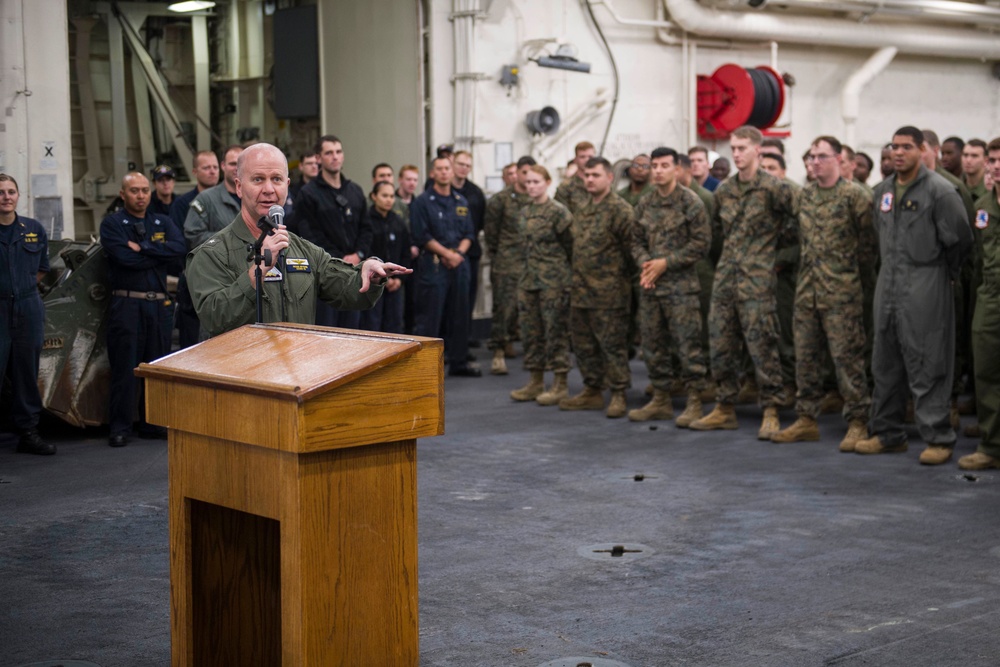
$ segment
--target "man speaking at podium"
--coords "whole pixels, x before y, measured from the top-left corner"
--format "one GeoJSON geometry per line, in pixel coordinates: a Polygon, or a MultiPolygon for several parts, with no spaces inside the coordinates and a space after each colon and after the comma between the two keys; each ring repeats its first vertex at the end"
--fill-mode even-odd
{"type": "MultiPolygon", "coordinates": [[[[284,205],[289,185],[287,162],[283,153],[273,145],[262,143],[249,146],[238,158],[236,189],[242,203],[240,215],[228,226],[191,252],[188,257],[187,276],[194,305],[203,327],[213,336],[256,321],[256,289],[255,270],[248,249],[260,236],[259,219],[268,216],[271,207],[284,205]]],[[[317,296],[338,309],[370,309],[382,294],[382,285],[389,276],[411,273],[410,269],[372,257],[355,266],[334,258],[317,246],[287,231],[283,223],[278,224],[262,245],[263,310],[265,322],[314,323],[317,296]],[[282,252],[284,269],[278,259],[282,252]]]]}

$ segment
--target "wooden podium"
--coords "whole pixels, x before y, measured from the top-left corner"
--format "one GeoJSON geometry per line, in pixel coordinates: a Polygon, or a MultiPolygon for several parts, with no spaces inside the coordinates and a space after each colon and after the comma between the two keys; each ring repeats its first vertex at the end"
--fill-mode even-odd
{"type": "Polygon", "coordinates": [[[138,368],[137,374],[146,379],[146,414],[149,422],[168,427],[172,666],[418,666],[418,627],[416,438],[444,433],[443,352],[441,340],[281,324],[249,325],[138,368]]]}

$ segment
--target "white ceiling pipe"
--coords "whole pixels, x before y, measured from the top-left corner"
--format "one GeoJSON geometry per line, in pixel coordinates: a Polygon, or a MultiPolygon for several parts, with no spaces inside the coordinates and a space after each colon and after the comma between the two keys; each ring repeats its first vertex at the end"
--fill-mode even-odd
{"type": "Polygon", "coordinates": [[[854,12],[868,15],[879,14],[888,14],[920,18],[923,22],[944,21],[981,24],[986,23],[995,24],[1000,23],[1000,8],[993,6],[961,1],[943,0],[775,0],[775,4],[791,7],[801,7],[817,10],[854,12]]]}
{"type": "Polygon", "coordinates": [[[845,125],[845,139],[848,146],[855,146],[856,138],[856,122],[859,116],[860,102],[860,96],[863,89],[870,82],[889,65],[898,52],[897,47],[883,47],[874,53],[856,72],[849,77],[842,90],[841,99],[842,114],[845,125]]]}
{"type": "Polygon", "coordinates": [[[1000,40],[996,36],[979,30],[936,27],[861,23],[840,19],[822,19],[811,17],[778,16],[767,12],[743,12],[721,11],[704,7],[695,0],[664,0],[672,20],[684,29],[700,36],[749,40],[773,40],[790,43],[876,49],[894,45],[900,52],[924,55],[982,60],[1000,58],[1000,40]]]}

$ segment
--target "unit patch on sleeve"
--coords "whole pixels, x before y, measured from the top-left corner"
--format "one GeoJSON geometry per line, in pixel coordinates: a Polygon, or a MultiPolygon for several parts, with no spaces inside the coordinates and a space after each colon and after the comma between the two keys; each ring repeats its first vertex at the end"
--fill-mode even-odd
{"type": "Polygon", "coordinates": [[[979,209],[976,215],[975,224],[976,228],[981,230],[987,228],[989,223],[989,216],[988,212],[984,209],[979,209]]]}
{"type": "Polygon", "coordinates": [[[880,208],[881,212],[890,212],[892,208],[894,194],[889,192],[883,194],[880,204],[880,208]]]}

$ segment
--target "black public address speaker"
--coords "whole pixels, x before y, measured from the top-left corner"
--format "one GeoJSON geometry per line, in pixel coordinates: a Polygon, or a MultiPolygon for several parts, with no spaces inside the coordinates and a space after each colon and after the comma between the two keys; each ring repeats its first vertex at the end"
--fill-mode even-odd
{"type": "Polygon", "coordinates": [[[319,117],[319,66],[317,12],[316,4],[275,11],[273,19],[273,48],[274,60],[272,72],[273,108],[276,117],[280,119],[319,117]]]}
{"type": "Polygon", "coordinates": [[[539,110],[529,112],[526,116],[526,124],[529,130],[533,134],[552,134],[558,130],[560,123],[560,118],[558,113],[552,106],[546,106],[539,110]]]}

